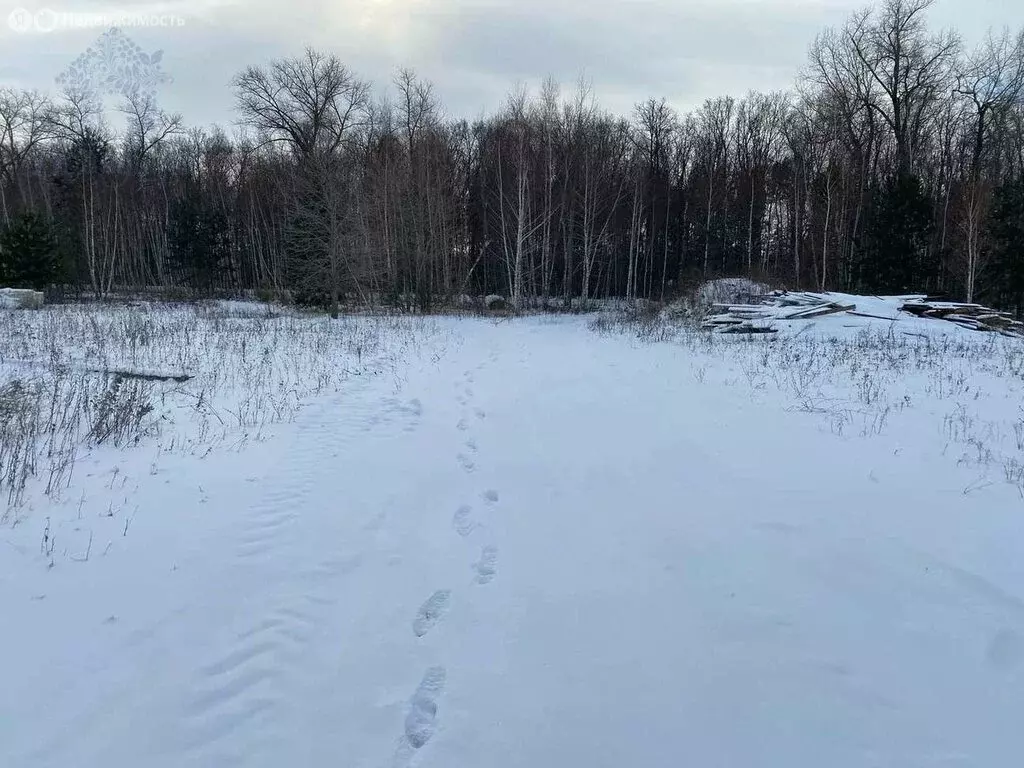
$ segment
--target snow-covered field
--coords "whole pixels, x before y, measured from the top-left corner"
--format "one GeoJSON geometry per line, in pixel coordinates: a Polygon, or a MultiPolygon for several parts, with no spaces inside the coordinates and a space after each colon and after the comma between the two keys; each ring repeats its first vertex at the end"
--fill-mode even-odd
{"type": "Polygon", "coordinates": [[[207,766],[779,766],[1011,766],[1024,749],[1024,343],[935,321],[835,317],[788,326],[771,339],[692,334],[664,319],[533,317],[512,320],[271,317],[229,304],[211,308],[58,308],[0,315],[0,414],[6,447],[21,433],[43,443],[10,484],[7,468],[30,447],[5,454],[0,555],[0,766],[100,768],[207,766]],[[48,417],[67,402],[62,430],[29,429],[33,412],[48,417]],[[94,372],[117,371],[172,377],[156,381],[94,372]]]}

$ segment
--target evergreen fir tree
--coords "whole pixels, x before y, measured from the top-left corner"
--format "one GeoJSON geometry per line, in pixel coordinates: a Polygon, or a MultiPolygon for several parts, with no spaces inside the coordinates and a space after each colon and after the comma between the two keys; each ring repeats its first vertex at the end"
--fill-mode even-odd
{"type": "Polygon", "coordinates": [[[49,223],[38,214],[26,213],[14,218],[0,234],[0,283],[10,287],[42,289],[55,282],[58,276],[57,242],[49,223]]]}
{"type": "Polygon", "coordinates": [[[912,174],[895,175],[877,191],[873,204],[873,213],[864,238],[864,268],[861,275],[864,290],[874,293],[899,294],[928,290],[935,277],[935,266],[929,259],[929,245],[933,226],[931,205],[918,177],[912,174]]]}
{"type": "Polygon", "coordinates": [[[991,262],[986,283],[990,288],[985,294],[988,300],[1002,308],[1024,315],[1024,183],[1010,182],[999,187],[995,190],[990,232],[992,244],[991,262]]]}
{"type": "Polygon", "coordinates": [[[190,189],[173,205],[168,226],[168,243],[171,256],[181,275],[182,281],[210,292],[218,285],[228,266],[230,251],[230,237],[229,222],[221,209],[207,206],[198,189],[190,189]]]}

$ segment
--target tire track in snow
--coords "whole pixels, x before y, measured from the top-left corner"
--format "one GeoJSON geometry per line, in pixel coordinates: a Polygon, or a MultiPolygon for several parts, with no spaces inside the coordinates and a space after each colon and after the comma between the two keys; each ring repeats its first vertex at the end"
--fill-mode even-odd
{"type": "Polygon", "coordinates": [[[287,542],[287,529],[300,513],[305,498],[311,490],[312,473],[330,463],[324,461],[351,438],[345,427],[350,425],[355,430],[390,433],[414,431],[419,425],[422,414],[422,404],[417,398],[404,403],[395,398],[367,402],[351,401],[341,398],[333,398],[301,413],[296,422],[303,425],[300,436],[291,445],[286,462],[277,474],[285,480],[274,485],[252,511],[238,539],[236,553],[242,559],[267,555],[287,542]],[[328,416],[329,410],[338,410],[346,415],[341,419],[328,416]]]}
{"type": "Polygon", "coordinates": [[[361,559],[338,552],[318,561],[309,557],[332,511],[325,508],[336,495],[330,489],[339,482],[332,460],[352,439],[365,440],[366,427],[388,438],[417,429],[423,408],[418,400],[403,402],[396,399],[349,399],[350,391],[345,397],[331,398],[301,411],[284,459],[262,484],[268,490],[247,515],[233,548],[237,564],[253,571],[252,584],[267,600],[254,601],[256,613],[235,623],[240,628],[230,640],[213,645],[214,655],[196,666],[188,681],[180,723],[182,743],[194,764],[215,765],[259,753],[261,747],[279,736],[295,710],[303,703],[302,691],[314,683],[317,670],[308,669],[307,650],[325,614],[335,606],[338,580],[360,566],[361,559]]]}
{"type": "Polygon", "coordinates": [[[185,734],[184,745],[198,761],[225,761],[244,758],[246,752],[252,750],[258,736],[262,740],[272,736],[274,726],[283,720],[283,706],[290,688],[289,674],[302,662],[302,648],[310,639],[315,628],[315,618],[308,605],[301,608],[279,607],[251,630],[239,634],[235,644],[222,656],[198,669],[192,693],[187,702],[183,726],[185,734]],[[241,731],[250,734],[235,740],[235,744],[221,744],[241,731]]]}
{"type": "MultiPolygon", "coordinates": [[[[184,726],[186,746],[202,753],[246,726],[269,731],[269,720],[281,720],[285,699],[284,682],[298,658],[298,649],[308,641],[312,618],[307,608],[288,608],[286,597],[273,600],[269,616],[258,617],[252,628],[243,630],[216,658],[198,667],[191,685],[193,692],[186,700],[184,726]]],[[[306,410],[299,418],[302,428],[300,437],[289,445],[286,459],[275,474],[264,483],[272,487],[255,506],[245,522],[236,547],[237,560],[252,564],[259,574],[260,588],[266,589],[273,578],[267,571],[284,553],[286,557],[296,546],[296,522],[301,511],[309,506],[316,469],[325,455],[338,447],[337,430],[329,430],[326,415],[321,407],[306,410]]]]}

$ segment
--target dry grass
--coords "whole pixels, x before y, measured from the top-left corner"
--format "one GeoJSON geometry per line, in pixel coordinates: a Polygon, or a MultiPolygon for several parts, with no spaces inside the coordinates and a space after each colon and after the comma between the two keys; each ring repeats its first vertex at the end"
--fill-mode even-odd
{"type": "Polygon", "coordinates": [[[891,431],[895,416],[919,407],[935,418],[935,439],[945,452],[957,451],[957,463],[992,471],[1016,487],[1024,499],[1024,405],[1024,341],[983,333],[922,336],[866,330],[848,338],[828,338],[809,332],[795,335],[761,336],[725,336],[702,331],[687,313],[636,311],[599,314],[590,324],[595,332],[632,335],[643,343],[667,342],[682,345],[693,353],[695,379],[704,384],[710,360],[726,364],[713,366],[740,372],[731,383],[742,382],[753,394],[770,388],[779,392],[792,410],[818,414],[831,431],[840,436],[879,436],[891,431]]]}
{"type": "Polygon", "coordinates": [[[423,336],[434,331],[428,322],[385,316],[344,318],[339,320],[250,306],[141,304],[115,307],[88,305],[52,306],[37,312],[0,311],[0,492],[8,498],[5,520],[18,512],[36,481],[47,495],[57,495],[70,484],[80,452],[106,446],[123,451],[141,443],[156,444],[159,450],[206,454],[226,441],[261,439],[266,426],[291,419],[306,398],[339,386],[350,376],[390,372],[396,362],[419,348],[423,336]]]}

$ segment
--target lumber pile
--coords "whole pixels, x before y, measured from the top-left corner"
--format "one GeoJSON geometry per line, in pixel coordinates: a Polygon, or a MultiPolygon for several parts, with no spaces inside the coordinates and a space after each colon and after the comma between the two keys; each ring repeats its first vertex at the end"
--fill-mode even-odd
{"type": "Polygon", "coordinates": [[[776,333],[772,323],[784,320],[808,320],[854,310],[856,305],[833,300],[822,294],[776,291],[764,297],[761,303],[740,305],[718,304],[712,305],[712,314],[703,322],[702,327],[719,333],[743,334],[758,333],[776,333]]]}
{"type": "Polygon", "coordinates": [[[873,319],[894,322],[916,318],[942,320],[972,331],[999,333],[1008,336],[1024,338],[1024,323],[1015,319],[1011,314],[977,304],[942,301],[920,295],[859,297],[842,294],[776,291],[761,297],[752,297],[748,303],[718,303],[710,305],[710,313],[702,322],[702,328],[718,333],[741,334],[768,334],[777,332],[776,324],[785,321],[803,321],[841,314],[856,326],[859,318],[873,319]]]}
{"type": "Polygon", "coordinates": [[[919,317],[945,320],[971,330],[986,332],[996,332],[1007,336],[1024,337],[1024,323],[1014,319],[1010,314],[975,304],[965,304],[948,302],[921,300],[914,300],[903,304],[900,310],[919,317]]]}

